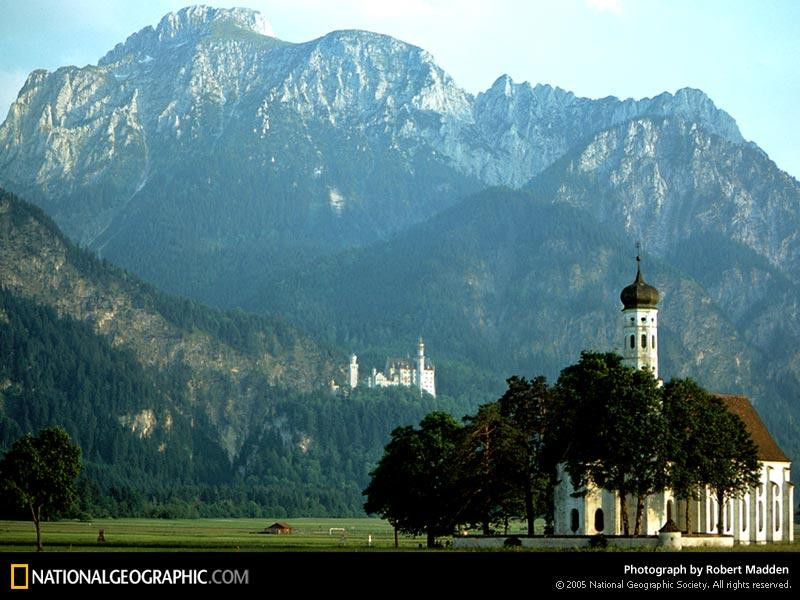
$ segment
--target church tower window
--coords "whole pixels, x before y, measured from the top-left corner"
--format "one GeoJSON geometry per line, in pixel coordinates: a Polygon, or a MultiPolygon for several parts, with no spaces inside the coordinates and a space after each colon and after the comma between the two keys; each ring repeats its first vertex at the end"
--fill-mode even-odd
{"type": "Polygon", "coordinates": [[[577,533],[579,526],[579,511],[573,508],[571,511],[571,529],[573,533],[577,533]]]}
{"type": "Polygon", "coordinates": [[[647,347],[647,338],[646,334],[642,334],[641,337],[641,347],[644,349],[648,348],[647,347]]]}

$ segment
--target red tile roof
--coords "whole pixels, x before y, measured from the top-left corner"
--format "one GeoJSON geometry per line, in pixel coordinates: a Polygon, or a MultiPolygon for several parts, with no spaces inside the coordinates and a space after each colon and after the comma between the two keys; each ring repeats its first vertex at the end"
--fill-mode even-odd
{"type": "Polygon", "coordinates": [[[729,411],[741,418],[758,449],[758,459],[764,461],[790,462],[789,458],[782,451],[766,427],[747,397],[741,396],[715,394],[726,406],[729,411]]]}

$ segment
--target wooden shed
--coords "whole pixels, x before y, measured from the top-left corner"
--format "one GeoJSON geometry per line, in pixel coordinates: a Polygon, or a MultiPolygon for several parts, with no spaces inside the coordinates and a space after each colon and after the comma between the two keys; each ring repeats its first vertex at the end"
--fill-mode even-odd
{"type": "Polygon", "coordinates": [[[276,522],[264,529],[264,533],[273,534],[292,534],[293,529],[290,525],[284,522],[276,522]]]}

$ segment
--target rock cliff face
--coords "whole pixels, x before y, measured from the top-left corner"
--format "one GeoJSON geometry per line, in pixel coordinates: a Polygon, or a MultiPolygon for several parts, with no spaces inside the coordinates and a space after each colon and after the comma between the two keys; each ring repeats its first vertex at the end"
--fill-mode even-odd
{"type": "Polygon", "coordinates": [[[736,143],[704,126],[679,116],[636,118],[601,132],[576,147],[545,175],[553,199],[586,209],[605,224],[623,227],[628,234],[646,240],[650,251],[663,255],[673,251],[687,239],[700,234],[713,234],[752,249],[794,280],[798,282],[800,262],[798,231],[798,209],[800,205],[800,187],[797,181],[782,171],[755,145],[736,143]]]}
{"type": "MultiPolygon", "coordinates": [[[[128,350],[144,368],[169,384],[160,388],[172,413],[207,418],[215,431],[217,441],[232,459],[250,431],[252,415],[263,411],[270,401],[269,391],[272,386],[290,387],[302,391],[324,388],[334,371],[334,360],[330,353],[321,349],[311,340],[278,321],[227,314],[179,299],[167,297],[113,266],[99,261],[64,238],[50,220],[33,207],[0,190],[0,285],[9,292],[55,310],[59,314],[88,324],[114,347],[128,350]]],[[[164,425],[151,420],[149,429],[164,425]]],[[[114,415],[124,420],[128,415],[114,415]]]]}
{"type": "Polygon", "coordinates": [[[708,131],[738,144],[744,143],[735,121],[725,112],[716,108],[711,100],[700,90],[685,88],[673,95],[665,93],[651,99],[621,101],[612,97],[596,100],[575,97],[572,93],[546,85],[515,84],[508,76],[503,76],[487,91],[478,95],[474,105],[475,119],[478,131],[492,151],[476,156],[478,162],[473,167],[483,181],[495,185],[521,186],[573,148],[599,132],[643,116],[678,116],[701,124],[708,131]]]}
{"type": "Polygon", "coordinates": [[[476,99],[459,87],[424,50],[383,35],[360,31],[338,31],[304,44],[290,44],[272,37],[267,22],[253,10],[193,7],[165,16],[156,28],[145,28],[114,48],[94,66],[32,72],[0,129],[0,184],[43,206],[71,237],[162,287],[220,302],[216,288],[238,289],[261,265],[306,259],[389,236],[438,212],[486,184],[520,187],[584,140],[607,129],[645,115],[679,117],[740,148],[745,146],[734,121],[700,91],[687,89],[645,100],[585,99],[551,86],[515,84],[505,75],[476,99]]]}

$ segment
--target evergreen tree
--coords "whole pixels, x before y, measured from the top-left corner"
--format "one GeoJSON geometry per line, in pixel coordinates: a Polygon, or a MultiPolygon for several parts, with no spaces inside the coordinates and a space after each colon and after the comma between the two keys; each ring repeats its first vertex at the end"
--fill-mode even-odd
{"type": "Polygon", "coordinates": [[[476,415],[464,418],[466,425],[456,464],[456,474],[458,494],[463,500],[459,520],[480,524],[485,535],[489,535],[491,523],[507,523],[510,518],[524,513],[524,493],[527,467],[522,432],[516,428],[509,418],[503,416],[497,401],[480,406],[476,415]]]}
{"type": "Polygon", "coordinates": [[[521,496],[527,525],[528,535],[533,535],[535,518],[544,512],[547,516],[548,524],[552,525],[553,511],[546,508],[554,487],[556,464],[553,459],[553,455],[547,451],[548,416],[552,407],[552,394],[545,377],[539,376],[530,381],[513,375],[507,381],[508,389],[498,401],[501,414],[512,423],[516,435],[517,445],[513,450],[515,454],[515,462],[521,463],[516,476],[511,478],[517,485],[521,496]]]}

